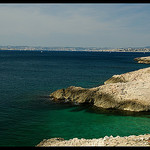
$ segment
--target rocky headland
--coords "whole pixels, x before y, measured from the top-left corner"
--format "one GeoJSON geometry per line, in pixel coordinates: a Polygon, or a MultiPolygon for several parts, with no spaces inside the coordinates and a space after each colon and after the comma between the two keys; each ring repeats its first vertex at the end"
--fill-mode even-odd
{"type": "Polygon", "coordinates": [[[150,56],[146,56],[148,57],[138,57],[133,60],[137,61],[139,63],[150,64],[150,56]]]}
{"type": "Polygon", "coordinates": [[[91,104],[98,107],[109,109],[109,108],[114,109],[126,110],[131,111],[138,111],[136,112],[143,111],[149,111],[150,109],[150,79],[150,67],[142,69],[141,69],[119,75],[115,75],[111,77],[111,78],[104,82],[104,85],[88,89],[86,88],[71,86],[65,89],[60,89],[53,92],[50,96],[53,101],[64,102],[69,102],[77,104],[91,104]]]}

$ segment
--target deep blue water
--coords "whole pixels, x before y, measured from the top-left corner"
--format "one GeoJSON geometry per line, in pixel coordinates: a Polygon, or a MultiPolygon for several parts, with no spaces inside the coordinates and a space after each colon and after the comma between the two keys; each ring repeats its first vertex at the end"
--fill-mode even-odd
{"type": "Polygon", "coordinates": [[[100,85],[114,74],[119,74],[143,68],[149,67],[149,65],[143,64],[138,64],[132,60],[136,57],[149,56],[150,53],[136,53],[128,52],[130,53],[112,52],[113,53],[105,52],[65,52],[43,51],[43,54],[39,51],[0,51],[0,146],[34,146],[44,139],[56,137],[61,137],[67,139],[76,137],[81,138],[98,138],[111,135],[116,136],[118,135],[123,136],[135,134],[136,135],[148,133],[150,132],[150,112],[142,113],[134,113],[102,110],[96,109],[90,106],[71,106],[67,104],[58,104],[51,102],[49,98],[45,97],[54,91],[61,88],[65,88],[72,85],[87,88],[95,87],[100,85]]]}

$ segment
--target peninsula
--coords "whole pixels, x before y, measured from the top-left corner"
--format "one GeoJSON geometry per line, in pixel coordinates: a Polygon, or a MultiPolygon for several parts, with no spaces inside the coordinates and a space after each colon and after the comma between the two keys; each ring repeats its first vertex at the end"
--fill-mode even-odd
{"type": "Polygon", "coordinates": [[[72,86],[65,89],[60,89],[56,91],[53,92],[50,96],[53,101],[66,102],[74,103],[79,104],[92,104],[98,107],[109,109],[116,109],[132,111],[137,111],[135,112],[144,111],[149,111],[150,109],[150,79],[150,67],[142,69],[141,69],[119,75],[115,75],[111,77],[111,78],[104,82],[104,85],[88,89],[85,88],[72,86]]]}

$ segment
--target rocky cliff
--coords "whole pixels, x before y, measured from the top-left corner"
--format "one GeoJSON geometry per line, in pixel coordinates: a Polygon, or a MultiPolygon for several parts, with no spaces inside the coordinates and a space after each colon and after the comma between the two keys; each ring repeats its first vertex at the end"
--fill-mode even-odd
{"type": "Polygon", "coordinates": [[[123,110],[134,111],[149,111],[150,109],[150,67],[142,69],[139,70],[126,73],[119,75],[114,75],[112,77],[103,83],[105,84],[98,87],[88,89],[80,87],[76,87],[72,86],[65,89],[60,89],[56,91],[53,92],[50,96],[54,101],[65,102],[69,102],[77,104],[86,103],[92,104],[98,107],[106,108],[106,109],[110,108],[123,110]]]}

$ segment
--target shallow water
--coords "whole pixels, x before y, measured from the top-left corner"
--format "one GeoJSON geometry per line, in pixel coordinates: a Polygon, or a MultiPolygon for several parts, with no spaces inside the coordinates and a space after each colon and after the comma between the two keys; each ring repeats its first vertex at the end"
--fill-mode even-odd
{"type": "Polygon", "coordinates": [[[149,56],[150,53],[123,53],[91,52],[53,52],[43,51],[43,54],[38,51],[0,51],[0,130],[0,146],[34,146],[44,139],[56,137],[61,137],[67,139],[74,138],[74,137],[87,139],[104,137],[106,135],[120,136],[145,134],[150,132],[150,113],[148,112],[137,113],[114,110],[109,110],[94,108],[91,106],[60,104],[52,102],[47,96],[52,92],[58,89],[67,87],[72,85],[87,88],[95,87],[100,85],[114,74],[119,74],[147,67],[150,65],[142,64],[138,64],[132,60],[136,57],[149,56]]]}

